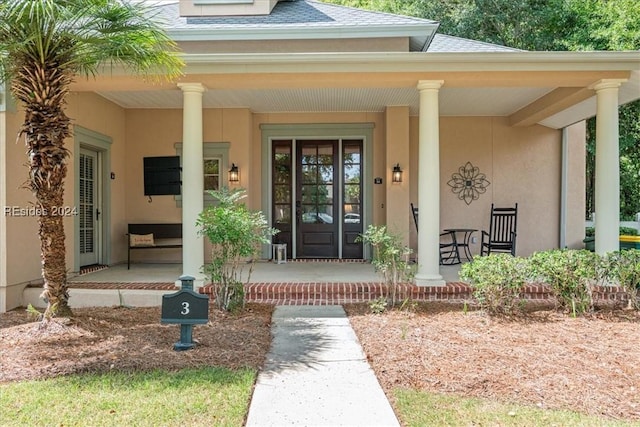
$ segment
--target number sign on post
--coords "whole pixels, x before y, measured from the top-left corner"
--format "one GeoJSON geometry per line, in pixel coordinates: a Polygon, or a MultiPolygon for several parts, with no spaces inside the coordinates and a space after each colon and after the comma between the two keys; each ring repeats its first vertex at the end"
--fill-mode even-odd
{"type": "Polygon", "coordinates": [[[163,295],[162,309],[161,314],[161,323],[180,324],[181,328],[180,341],[174,345],[174,350],[179,351],[191,349],[196,346],[192,339],[192,329],[194,324],[204,324],[208,323],[209,296],[199,294],[193,291],[193,282],[194,278],[190,276],[181,276],[182,288],[180,291],[169,295],[163,295]]]}

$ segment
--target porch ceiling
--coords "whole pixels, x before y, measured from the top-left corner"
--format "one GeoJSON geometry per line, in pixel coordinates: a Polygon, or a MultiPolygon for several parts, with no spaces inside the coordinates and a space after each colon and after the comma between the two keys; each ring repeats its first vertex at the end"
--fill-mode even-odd
{"type": "MultiPolygon", "coordinates": [[[[419,92],[414,88],[313,88],[309,89],[298,88],[294,89],[240,89],[234,90],[222,89],[208,90],[203,97],[203,108],[248,108],[256,113],[277,112],[382,112],[388,106],[409,106],[412,115],[417,115],[419,111],[419,92]]],[[[440,113],[444,116],[507,116],[554,89],[552,88],[449,88],[443,87],[440,96],[440,113]]],[[[125,108],[182,108],[183,100],[181,90],[159,90],[157,91],[99,92],[100,95],[125,108]]]]}
{"type": "MultiPolygon", "coordinates": [[[[419,114],[419,93],[416,87],[418,80],[443,80],[445,84],[440,91],[440,115],[445,116],[505,116],[515,125],[523,126],[539,123],[552,128],[561,128],[595,115],[595,92],[588,87],[602,79],[620,79],[622,83],[619,98],[621,104],[640,98],[640,58],[632,52],[515,52],[496,54],[355,54],[189,55],[183,81],[201,83],[208,89],[203,96],[203,108],[247,108],[257,113],[295,112],[383,112],[387,106],[409,106],[412,115],[419,114]]],[[[183,104],[182,93],[175,84],[155,84],[141,83],[122,70],[111,70],[91,81],[77,81],[73,90],[93,91],[124,108],[181,109],[183,104]]]]}

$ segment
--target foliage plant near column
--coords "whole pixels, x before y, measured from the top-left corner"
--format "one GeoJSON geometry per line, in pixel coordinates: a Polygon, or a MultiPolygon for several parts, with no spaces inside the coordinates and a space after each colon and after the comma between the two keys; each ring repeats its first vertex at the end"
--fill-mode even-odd
{"type": "Polygon", "coordinates": [[[515,315],[521,312],[524,307],[524,302],[521,298],[522,289],[526,282],[528,270],[528,264],[526,259],[502,253],[485,256],[475,257],[472,262],[463,264],[460,273],[461,279],[470,282],[474,288],[473,294],[480,308],[491,314],[515,315]]]}
{"type": "Polygon", "coordinates": [[[242,275],[246,266],[250,268],[245,282],[249,282],[255,258],[260,254],[262,245],[271,243],[271,237],[279,231],[269,227],[266,219],[261,211],[251,211],[240,201],[246,197],[246,190],[238,189],[231,191],[227,187],[220,190],[208,191],[215,201],[215,205],[207,208],[200,214],[197,224],[200,229],[199,233],[207,237],[212,244],[211,263],[204,266],[204,271],[211,279],[213,286],[216,306],[221,310],[231,311],[244,307],[245,302],[242,275]]]}
{"type": "Polygon", "coordinates": [[[558,249],[534,253],[529,259],[532,279],[549,285],[560,307],[571,312],[573,316],[579,315],[593,310],[593,288],[596,284],[599,276],[599,270],[600,256],[587,250],[561,250],[558,249]]]}
{"type": "Polygon", "coordinates": [[[400,296],[398,294],[398,285],[404,283],[410,282],[415,274],[414,268],[409,262],[409,258],[411,254],[411,249],[403,245],[399,236],[388,232],[386,226],[378,226],[370,225],[365,232],[357,240],[367,244],[370,244],[373,250],[372,263],[376,271],[382,275],[387,286],[386,302],[394,306],[400,296]]]}
{"type": "Polygon", "coordinates": [[[64,142],[71,134],[70,127],[71,121],[65,112],[66,98],[76,75],[95,76],[105,64],[121,64],[137,73],[173,78],[179,75],[183,63],[176,53],[176,45],[162,30],[147,8],[140,3],[116,0],[79,0],[71,1],[49,0],[1,0],[0,5],[0,82],[9,82],[11,94],[22,106],[25,119],[18,133],[24,137],[27,149],[29,176],[26,186],[33,193],[38,214],[38,220],[44,290],[42,295],[48,304],[44,318],[47,319],[56,314],[70,316],[65,253],[65,235],[63,221],[64,188],[69,154],[64,142]]]}
{"type": "Polygon", "coordinates": [[[604,271],[607,279],[614,283],[617,283],[624,288],[628,296],[628,309],[640,309],[640,302],[638,299],[638,294],[640,290],[640,250],[634,249],[627,250],[617,251],[605,255],[603,262],[604,271]]]}

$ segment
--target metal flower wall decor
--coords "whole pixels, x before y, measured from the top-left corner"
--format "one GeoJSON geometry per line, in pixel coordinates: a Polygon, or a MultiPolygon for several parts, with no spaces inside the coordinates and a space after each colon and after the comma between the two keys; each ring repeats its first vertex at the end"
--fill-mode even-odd
{"type": "Polygon", "coordinates": [[[486,188],[491,184],[486,178],[486,174],[480,172],[478,167],[473,166],[471,162],[467,162],[465,165],[460,167],[456,173],[453,173],[451,179],[446,183],[452,188],[452,192],[457,194],[457,196],[460,200],[464,200],[467,205],[471,204],[471,201],[478,200],[480,195],[486,192],[486,188]]]}

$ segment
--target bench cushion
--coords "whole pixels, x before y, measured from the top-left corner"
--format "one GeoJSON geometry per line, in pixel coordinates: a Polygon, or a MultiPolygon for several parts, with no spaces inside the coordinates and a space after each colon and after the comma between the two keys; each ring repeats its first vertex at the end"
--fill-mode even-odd
{"type": "Polygon", "coordinates": [[[129,234],[130,242],[130,247],[155,247],[153,232],[148,234],[129,234]]]}

